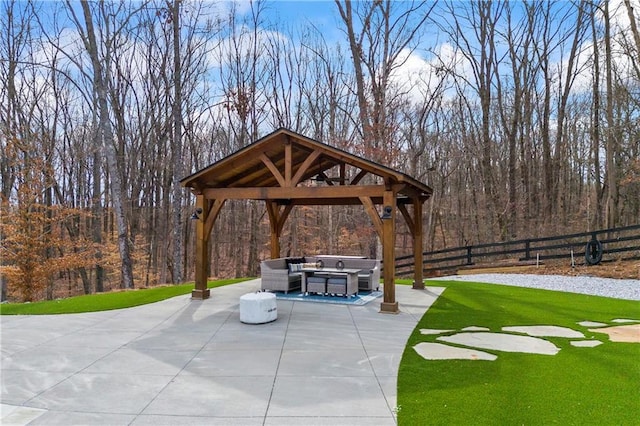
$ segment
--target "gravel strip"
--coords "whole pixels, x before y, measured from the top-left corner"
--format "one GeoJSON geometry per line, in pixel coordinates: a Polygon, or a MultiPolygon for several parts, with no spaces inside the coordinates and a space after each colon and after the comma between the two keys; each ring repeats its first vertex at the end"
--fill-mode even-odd
{"type": "Polygon", "coordinates": [[[456,275],[434,278],[428,280],[448,280],[482,282],[551,290],[592,295],[629,300],[640,300],[640,280],[632,279],[620,279],[578,276],[519,274],[477,274],[475,275],[456,275]]]}

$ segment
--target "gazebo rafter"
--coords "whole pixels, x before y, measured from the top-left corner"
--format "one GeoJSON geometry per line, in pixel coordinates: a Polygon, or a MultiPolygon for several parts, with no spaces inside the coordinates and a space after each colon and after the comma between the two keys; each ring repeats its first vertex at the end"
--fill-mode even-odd
{"type": "MultiPolygon", "coordinates": [[[[208,241],[218,214],[228,199],[264,200],[270,223],[272,259],[280,256],[280,237],[287,219],[295,206],[308,205],[362,205],[382,242],[384,271],[384,297],[381,307],[381,312],[399,312],[395,298],[394,266],[395,250],[395,225],[396,211],[400,211],[413,236],[415,265],[422,265],[422,204],[433,194],[430,187],[403,173],[304,136],[287,129],[279,129],[248,146],[182,180],[181,185],[189,188],[196,196],[196,208],[199,213],[196,228],[196,283],[191,297],[204,300],[210,296],[207,287],[208,241]],[[383,206],[381,215],[376,206],[383,206]],[[304,185],[305,180],[314,183],[304,185]]],[[[422,267],[415,267],[414,288],[424,289],[422,267]]]]}

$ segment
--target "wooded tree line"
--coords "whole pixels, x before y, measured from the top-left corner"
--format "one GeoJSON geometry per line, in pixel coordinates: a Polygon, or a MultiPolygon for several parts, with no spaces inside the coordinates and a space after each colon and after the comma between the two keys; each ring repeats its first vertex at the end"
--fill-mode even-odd
{"type": "MultiPolygon", "coordinates": [[[[640,4],[633,0],[552,2],[528,1],[336,1],[330,4],[340,37],[306,20],[283,22],[274,11],[291,4],[256,1],[247,4],[180,0],[129,2],[43,2],[6,0],[0,5],[0,157],[2,298],[30,300],[190,280],[193,275],[193,198],[178,185],[180,179],[234,152],[281,126],[404,172],[430,185],[435,191],[425,210],[426,250],[640,223],[640,4]]],[[[376,255],[374,228],[361,207],[300,207],[291,214],[281,244],[285,256],[312,252],[376,255]]],[[[269,256],[268,220],[261,202],[228,202],[217,221],[211,239],[211,276],[257,276],[259,260],[269,256]]],[[[399,221],[398,255],[410,250],[410,237],[399,221]]]]}

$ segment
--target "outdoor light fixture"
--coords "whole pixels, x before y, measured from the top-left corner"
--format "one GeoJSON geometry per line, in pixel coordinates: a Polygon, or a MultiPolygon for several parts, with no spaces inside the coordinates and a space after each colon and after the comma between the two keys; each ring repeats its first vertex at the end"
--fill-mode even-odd
{"type": "Polygon", "coordinates": [[[202,214],[203,210],[202,208],[198,207],[194,212],[191,217],[191,220],[199,220],[200,218],[200,216],[198,215],[202,214]]]}
{"type": "Polygon", "coordinates": [[[391,219],[392,217],[392,213],[393,209],[392,206],[388,206],[388,205],[383,207],[383,213],[381,217],[381,219],[391,219]]]}

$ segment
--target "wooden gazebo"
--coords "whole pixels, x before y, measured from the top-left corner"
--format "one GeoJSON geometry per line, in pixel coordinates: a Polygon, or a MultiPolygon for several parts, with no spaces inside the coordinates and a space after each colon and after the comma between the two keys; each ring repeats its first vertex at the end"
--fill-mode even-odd
{"type": "Polygon", "coordinates": [[[413,288],[424,289],[422,267],[423,237],[422,216],[423,204],[432,194],[431,188],[405,174],[288,130],[281,128],[221,160],[183,179],[181,185],[190,188],[196,196],[196,212],[199,218],[196,227],[196,279],[192,297],[196,299],[208,299],[207,276],[209,258],[208,241],[216,219],[226,200],[233,199],[264,200],[270,222],[271,242],[271,258],[280,257],[280,236],[288,216],[294,207],[300,205],[363,205],[382,242],[384,291],[381,312],[398,313],[398,305],[395,299],[394,265],[396,212],[400,211],[412,234],[415,271],[413,288]],[[312,179],[315,185],[302,184],[312,179]]]}

